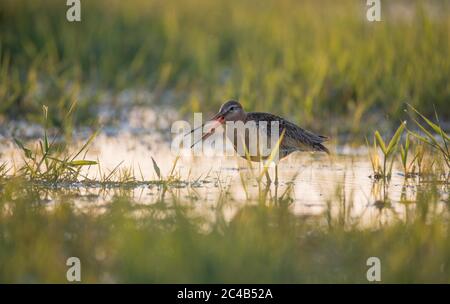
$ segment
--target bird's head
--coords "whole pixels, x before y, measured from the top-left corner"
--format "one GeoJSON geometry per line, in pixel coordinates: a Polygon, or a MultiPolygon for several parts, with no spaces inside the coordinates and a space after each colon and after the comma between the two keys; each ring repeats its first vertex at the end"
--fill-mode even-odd
{"type": "MultiPolygon", "coordinates": [[[[246,118],[246,113],[239,102],[232,100],[226,102],[220,107],[219,112],[209,120],[213,123],[210,130],[202,136],[200,140],[194,143],[191,147],[192,148],[197,142],[202,141],[210,136],[215,132],[215,128],[223,124],[228,121],[244,121],[246,118]]],[[[194,132],[197,129],[193,129],[189,134],[194,132]]],[[[205,124],[200,127],[203,128],[205,124]]]]}
{"type": "Polygon", "coordinates": [[[235,100],[231,100],[226,102],[221,106],[219,112],[211,119],[217,121],[221,123],[223,123],[227,121],[244,121],[246,117],[246,114],[241,104],[235,100]]]}

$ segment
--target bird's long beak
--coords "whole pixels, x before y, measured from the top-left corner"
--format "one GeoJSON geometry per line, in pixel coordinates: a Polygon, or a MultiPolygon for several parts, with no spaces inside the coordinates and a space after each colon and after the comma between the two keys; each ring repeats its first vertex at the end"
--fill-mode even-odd
{"type": "MultiPolygon", "coordinates": [[[[214,134],[216,128],[222,124],[223,124],[224,120],[224,116],[223,114],[219,112],[213,117],[209,120],[211,123],[211,127],[209,131],[202,136],[200,140],[191,145],[191,149],[192,148],[199,142],[204,140],[213,134],[214,134]]],[[[201,125],[201,126],[194,129],[186,135],[189,135],[200,128],[204,129],[205,123],[201,125]]]]}

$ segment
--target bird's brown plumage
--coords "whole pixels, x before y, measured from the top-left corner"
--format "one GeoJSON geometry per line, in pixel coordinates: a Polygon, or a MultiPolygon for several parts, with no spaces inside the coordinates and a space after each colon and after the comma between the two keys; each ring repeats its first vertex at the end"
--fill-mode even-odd
{"type": "MultiPolygon", "coordinates": [[[[231,100],[222,105],[218,113],[212,119],[222,124],[228,121],[241,121],[245,124],[254,121],[258,129],[261,122],[265,122],[265,124],[267,139],[270,141],[272,122],[278,122],[278,130],[277,139],[281,137],[284,132],[279,148],[279,159],[283,158],[296,151],[319,151],[329,153],[329,151],[323,144],[328,138],[325,136],[314,134],[313,132],[306,130],[287,120],[279,116],[273,114],[260,112],[245,112],[239,102],[231,100]]],[[[237,149],[238,143],[238,136],[232,136],[234,148],[237,149]]],[[[245,135],[245,145],[249,147],[249,140],[247,132],[245,135]]],[[[256,161],[262,160],[257,156],[254,156],[250,159],[256,161]]],[[[267,156],[261,158],[264,159],[269,158],[267,156]]]]}
{"type": "Polygon", "coordinates": [[[306,130],[283,118],[269,113],[255,112],[248,112],[244,124],[250,121],[254,121],[258,128],[261,121],[267,122],[267,134],[269,138],[272,133],[271,126],[274,121],[278,122],[278,138],[282,137],[283,130],[285,130],[279,147],[280,159],[283,158],[296,151],[319,151],[329,153],[329,151],[322,143],[328,139],[326,136],[313,134],[311,131],[306,130]]]}

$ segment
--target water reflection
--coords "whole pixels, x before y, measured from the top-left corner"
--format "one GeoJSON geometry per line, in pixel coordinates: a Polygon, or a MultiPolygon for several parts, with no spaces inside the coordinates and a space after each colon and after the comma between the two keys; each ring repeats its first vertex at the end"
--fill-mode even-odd
{"type": "MultiPolygon", "coordinates": [[[[113,179],[107,183],[91,182],[48,184],[25,184],[23,180],[0,181],[0,282],[66,282],[66,258],[77,255],[83,262],[83,282],[207,283],[226,282],[256,283],[366,282],[366,257],[375,256],[383,260],[383,282],[448,282],[449,274],[447,263],[450,250],[448,228],[448,186],[432,183],[421,183],[416,179],[405,179],[396,173],[389,183],[370,179],[370,165],[364,157],[356,155],[326,157],[303,154],[291,156],[280,164],[280,186],[268,185],[255,179],[259,169],[257,163],[252,170],[242,158],[216,158],[206,159],[183,157],[177,162],[175,179],[169,183],[158,181],[150,157],[157,159],[164,177],[171,171],[175,156],[157,152],[166,149],[164,140],[160,149],[150,150],[148,140],[128,135],[109,137],[103,134],[90,151],[89,157],[100,158],[103,171],[111,170],[123,160],[123,166],[135,169],[133,177],[123,184],[113,179]],[[419,264],[427,267],[410,268],[419,264]],[[119,143],[131,146],[130,150],[119,143]],[[118,156],[129,156],[125,160],[118,156]]],[[[97,170],[90,169],[87,175],[98,176],[97,170]]]]}
{"type": "MultiPolygon", "coordinates": [[[[263,202],[284,203],[297,216],[317,216],[329,213],[329,218],[336,217],[342,222],[354,225],[370,226],[388,222],[394,219],[407,219],[407,209],[416,201],[422,185],[417,178],[405,179],[395,168],[392,178],[389,182],[375,181],[369,177],[372,173],[371,164],[360,148],[352,150],[347,147],[338,147],[337,151],[345,151],[345,153],[331,156],[302,153],[292,154],[279,164],[280,186],[268,185],[257,180],[262,165],[254,162],[251,169],[245,160],[238,157],[222,157],[182,155],[173,168],[176,157],[170,150],[170,136],[163,130],[168,130],[168,122],[176,118],[174,113],[169,110],[157,115],[147,108],[137,108],[130,112],[127,119],[120,123],[118,128],[105,128],[94,141],[86,156],[87,159],[97,159],[100,163],[99,169],[93,166],[82,173],[92,180],[98,180],[112,172],[110,183],[106,185],[93,182],[85,182],[42,186],[38,191],[42,201],[51,207],[55,201],[55,197],[63,195],[69,196],[80,210],[94,206],[100,212],[117,196],[127,195],[137,204],[152,205],[175,199],[178,203],[188,205],[194,212],[214,219],[219,204],[225,204],[224,220],[229,221],[242,207],[263,202]],[[159,183],[151,157],[155,159],[163,176],[167,176],[173,169],[177,180],[168,186],[159,183]],[[119,180],[126,183],[114,182],[119,180]]],[[[0,158],[14,165],[20,163],[21,155],[16,147],[4,139],[0,148],[1,154],[0,158]]],[[[443,185],[439,192],[441,205],[443,209],[448,196],[448,186],[443,185]]],[[[269,171],[273,176],[273,167],[269,171]]]]}

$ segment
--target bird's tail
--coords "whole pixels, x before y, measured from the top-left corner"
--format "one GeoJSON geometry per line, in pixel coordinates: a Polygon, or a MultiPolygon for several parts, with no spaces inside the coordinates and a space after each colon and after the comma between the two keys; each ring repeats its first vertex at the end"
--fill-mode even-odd
{"type": "Polygon", "coordinates": [[[326,148],[323,144],[319,143],[315,143],[317,144],[313,144],[315,145],[313,146],[315,151],[319,151],[324,152],[328,154],[330,154],[330,152],[327,147],[326,148]]]}

